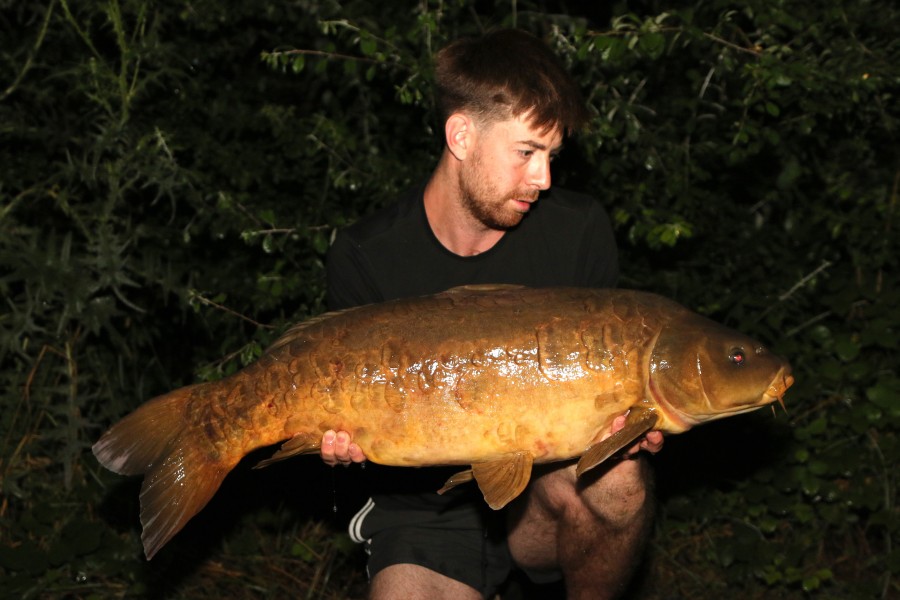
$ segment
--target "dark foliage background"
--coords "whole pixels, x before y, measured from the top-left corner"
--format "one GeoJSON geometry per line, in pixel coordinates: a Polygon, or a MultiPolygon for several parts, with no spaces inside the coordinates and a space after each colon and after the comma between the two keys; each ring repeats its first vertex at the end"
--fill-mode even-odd
{"type": "Polygon", "coordinates": [[[568,63],[584,89],[594,116],[591,131],[570,142],[555,168],[554,181],[595,193],[614,216],[623,254],[624,286],[654,290],[765,340],[793,361],[797,383],[787,396],[788,414],[756,413],[669,438],[656,462],[661,509],[656,532],[631,598],[900,598],[900,542],[897,500],[900,419],[898,247],[900,10],[894,0],[616,2],[581,11],[568,2],[423,0],[416,2],[294,1],[0,0],[0,499],[0,596],[26,598],[282,598],[356,598],[363,592],[360,552],[342,534],[353,477],[304,459],[253,472],[241,465],[206,509],[152,562],[143,561],[138,536],[137,483],[103,471],[90,454],[90,445],[108,424],[157,393],[201,379],[217,378],[253,360],[286,324],[322,311],[323,257],[333,232],[428,173],[439,150],[431,109],[429,54],[450,39],[497,25],[517,25],[543,36],[568,63]]]}

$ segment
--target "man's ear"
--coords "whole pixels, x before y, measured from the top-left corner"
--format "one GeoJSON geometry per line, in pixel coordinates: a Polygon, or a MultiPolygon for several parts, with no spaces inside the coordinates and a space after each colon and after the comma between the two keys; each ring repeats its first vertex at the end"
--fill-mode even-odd
{"type": "Polygon", "coordinates": [[[475,132],[474,124],[471,118],[462,113],[454,113],[447,120],[445,124],[445,137],[448,150],[459,160],[465,160],[473,144],[475,132]]]}

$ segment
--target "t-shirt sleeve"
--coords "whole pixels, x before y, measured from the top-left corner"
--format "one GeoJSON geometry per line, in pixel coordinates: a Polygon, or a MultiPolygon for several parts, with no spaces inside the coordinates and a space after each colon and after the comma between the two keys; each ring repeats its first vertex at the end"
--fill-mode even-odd
{"type": "Polygon", "coordinates": [[[326,262],[326,303],[329,310],[336,310],[383,301],[383,295],[372,274],[372,268],[360,244],[355,241],[347,231],[339,231],[327,253],[326,262]]]}

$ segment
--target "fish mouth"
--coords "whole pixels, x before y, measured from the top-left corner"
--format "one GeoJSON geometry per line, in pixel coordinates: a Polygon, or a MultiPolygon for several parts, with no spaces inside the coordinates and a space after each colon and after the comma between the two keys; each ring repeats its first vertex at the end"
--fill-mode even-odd
{"type": "Polygon", "coordinates": [[[777,374],[767,389],[763,394],[763,402],[767,404],[777,401],[785,412],[787,412],[783,397],[788,388],[792,386],[794,382],[794,378],[789,370],[783,367],[777,374]]]}
{"type": "MultiPolygon", "coordinates": [[[[658,407],[659,411],[680,431],[685,431],[703,422],[728,415],[737,415],[754,411],[763,406],[777,401],[787,413],[783,397],[788,388],[794,383],[794,378],[791,373],[789,367],[782,367],[762,394],[758,402],[740,407],[736,407],[726,410],[711,410],[709,414],[688,413],[678,409],[667,400],[655,382],[652,376],[648,378],[648,387],[651,397],[658,407]]],[[[703,394],[708,406],[712,406],[704,388],[703,394]]]]}

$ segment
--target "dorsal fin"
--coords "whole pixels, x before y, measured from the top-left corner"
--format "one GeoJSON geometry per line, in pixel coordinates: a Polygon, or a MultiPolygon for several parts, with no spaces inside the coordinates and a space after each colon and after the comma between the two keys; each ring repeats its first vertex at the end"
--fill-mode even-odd
{"type": "Polygon", "coordinates": [[[332,318],[338,315],[355,311],[360,309],[367,305],[351,307],[346,309],[322,313],[295,324],[290,327],[265,350],[265,353],[271,353],[296,340],[302,338],[304,333],[307,329],[324,321],[332,318]]]}
{"type": "Polygon", "coordinates": [[[457,286],[447,289],[444,294],[450,293],[469,292],[488,292],[504,290],[512,290],[525,288],[526,286],[515,284],[493,283],[487,283],[483,284],[469,284],[457,286]]]}

